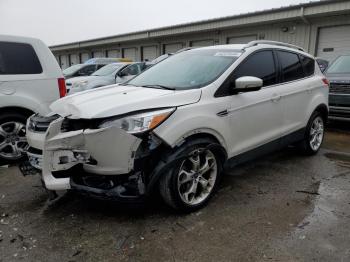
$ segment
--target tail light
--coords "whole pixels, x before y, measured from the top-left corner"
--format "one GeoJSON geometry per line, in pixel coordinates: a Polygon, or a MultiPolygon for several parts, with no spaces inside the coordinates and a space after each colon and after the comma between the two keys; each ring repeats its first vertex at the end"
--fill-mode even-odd
{"type": "Polygon", "coordinates": [[[322,82],[328,87],[330,86],[330,83],[328,79],[326,78],[322,78],[322,82]]]}
{"type": "Polygon", "coordinates": [[[60,78],[58,79],[58,83],[60,98],[61,98],[65,96],[66,96],[67,92],[65,81],[65,79],[64,78],[60,78]]]}

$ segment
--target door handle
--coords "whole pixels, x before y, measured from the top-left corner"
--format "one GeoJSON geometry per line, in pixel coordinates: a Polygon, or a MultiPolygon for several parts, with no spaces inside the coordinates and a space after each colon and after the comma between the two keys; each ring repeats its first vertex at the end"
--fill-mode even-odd
{"type": "Polygon", "coordinates": [[[276,95],[272,97],[271,100],[271,101],[276,103],[280,101],[281,97],[280,95],[276,95]]]}

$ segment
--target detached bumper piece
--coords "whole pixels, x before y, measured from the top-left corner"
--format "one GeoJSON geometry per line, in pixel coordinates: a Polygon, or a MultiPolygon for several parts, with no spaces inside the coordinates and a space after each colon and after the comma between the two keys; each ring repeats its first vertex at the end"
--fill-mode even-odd
{"type": "Polygon", "coordinates": [[[23,176],[39,175],[41,174],[41,170],[38,169],[32,166],[33,165],[29,162],[31,161],[26,161],[19,164],[19,168],[23,176]]]}
{"type": "Polygon", "coordinates": [[[145,188],[143,178],[140,172],[133,174],[129,175],[105,176],[90,174],[86,173],[73,176],[70,180],[71,189],[80,193],[80,194],[99,199],[110,200],[120,202],[141,202],[144,200],[145,192],[145,188]]]}

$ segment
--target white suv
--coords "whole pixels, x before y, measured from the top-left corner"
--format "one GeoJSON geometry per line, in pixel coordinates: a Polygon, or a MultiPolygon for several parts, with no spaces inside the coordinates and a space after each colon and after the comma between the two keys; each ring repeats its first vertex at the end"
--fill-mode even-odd
{"type": "Polygon", "coordinates": [[[2,164],[16,161],[22,157],[27,145],[25,135],[25,124],[28,117],[34,113],[45,115],[49,112],[49,105],[56,100],[65,95],[66,90],[65,83],[61,70],[55,58],[47,46],[40,40],[31,38],[14,36],[0,35],[0,165],[2,164]]]}
{"type": "Polygon", "coordinates": [[[290,144],[296,144],[307,154],[315,154],[319,149],[323,140],[324,126],[328,113],[328,82],[322,74],[313,57],[296,47],[277,42],[255,41],[245,45],[230,45],[206,47],[180,52],[155,65],[124,85],[111,86],[70,96],[54,103],[51,107],[55,115],[48,118],[36,115],[29,120],[27,135],[29,143],[32,147],[29,151],[32,165],[42,170],[42,177],[46,188],[50,190],[76,190],[92,196],[117,200],[139,200],[158,189],[165,202],[173,208],[183,211],[193,211],[206,204],[215,190],[224,167],[231,166],[290,144]]]}

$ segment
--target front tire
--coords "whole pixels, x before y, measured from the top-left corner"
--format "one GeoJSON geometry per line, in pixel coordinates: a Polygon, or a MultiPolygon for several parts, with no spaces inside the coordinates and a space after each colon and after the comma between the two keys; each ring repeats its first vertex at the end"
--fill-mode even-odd
{"type": "Polygon", "coordinates": [[[170,155],[171,159],[181,158],[182,160],[174,166],[166,173],[161,177],[159,185],[160,193],[165,203],[176,210],[183,212],[192,212],[201,208],[207,204],[215,191],[219,182],[222,169],[222,164],[220,159],[213,150],[207,147],[211,143],[202,139],[198,139],[186,143],[170,155]]]}
{"type": "Polygon", "coordinates": [[[320,112],[316,111],[312,114],[312,115],[308,123],[303,141],[301,142],[299,147],[304,154],[309,155],[313,155],[317,154],[323,142],[324,136],[325,124],[325,120],[323,116],[320,112]]]}

